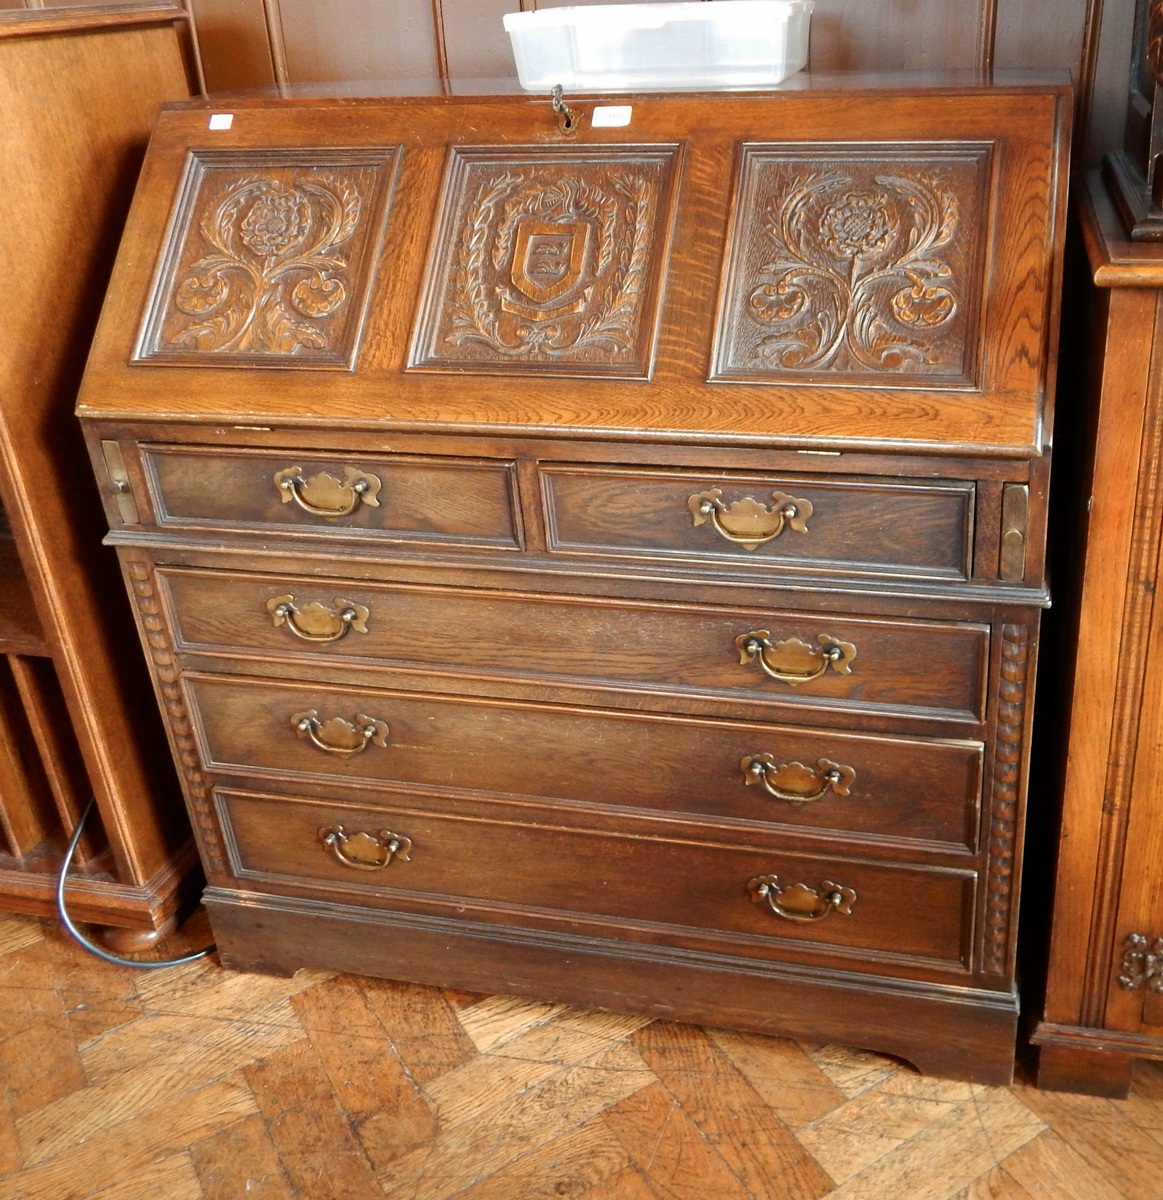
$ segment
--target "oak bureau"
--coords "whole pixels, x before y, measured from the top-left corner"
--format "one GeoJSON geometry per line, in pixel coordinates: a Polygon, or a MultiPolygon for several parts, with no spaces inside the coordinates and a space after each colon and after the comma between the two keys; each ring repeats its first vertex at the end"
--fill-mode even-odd
{"type": "Polygon", "coordinates": [[[1041,608],[1051,409],[1070,96],[1064,84],[802,80],[783,92],[565,98],[502,96],[170,105],[151,142],[79,405],[204,859],[207,909],[226,965],[281,973],[312,965],[850,1043],[900,1054],[931,1071],[996,1083],[1011,1078],[1017,1009],[1013,952],[1035,660],[1041,608]]]}

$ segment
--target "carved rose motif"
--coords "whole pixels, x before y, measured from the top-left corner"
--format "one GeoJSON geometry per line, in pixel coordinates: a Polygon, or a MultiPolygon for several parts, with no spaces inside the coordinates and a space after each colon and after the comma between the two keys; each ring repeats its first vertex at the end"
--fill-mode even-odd
{"type": "Polygon", "coordinates": [[[305,196],[300,191],[275,188],[263,195],[251,206],[241,225],[241,241],[256,255],[274,257],[303,242],[307,236],[311,225],[310,206],[305,196]]]}
{"type": "MultiPolygon", "coordinates": [[[[795,370],[830,368],[881,372],[944,367],[945,343],[932,335],[956,317],[959,307],[949,250],[960,226],[958,197],[936,176],[874,175],[871,186],[839,171],[816,171],[795,176],[776,186],[764,216],[764,240],[775,254],[757,270],[758,278],[747,295],[751,318],[771,330],[754,345],[751,357],[766,365],[795,370]]],[[[950,357],[961,353],[955,341],[950,357]]]]}
{"type": "Polygon", "coordinates": [[[208,252],[191,264],[173,289],[173,309],[194,319],[172,333],[173,341],[200,351],[264,354],[299,354],[330,351],[329,328],[321,322],[337,313],[349,299],[348,260],[338,250],[356,234],[363,205],[352,182],[315,174],[292,181],[252,175],[232,183],[204,213],[198,228],[208,252]]]}
{"type": "Polygon", "coordinates": [[[888,200],[884,193],[851,192],[825,209],[819,223],[822,243],[839,255],[854,256],[885,247],[897,229],[898,223],[888,206],[888,200]]]}

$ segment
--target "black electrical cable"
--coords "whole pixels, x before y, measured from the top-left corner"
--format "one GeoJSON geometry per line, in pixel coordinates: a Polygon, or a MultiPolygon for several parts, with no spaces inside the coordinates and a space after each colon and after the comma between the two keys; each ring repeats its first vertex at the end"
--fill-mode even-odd
{"type": "Polygon", "coordinates": [[[56,895],[56,906],[61,923],[69,934],[86,950],[105,961],[118,966],[149,970],[181,965],[200,960],[214,951],[214,945],[181,957],[164,960],[142,961],[125,958],[110,953],[87,938],[76,926],[66,910],[65,901],[66,879],[78,844],[95,803],[95,796],[89,802],[79,821],[66,849],[57,880],[56,895]]]}

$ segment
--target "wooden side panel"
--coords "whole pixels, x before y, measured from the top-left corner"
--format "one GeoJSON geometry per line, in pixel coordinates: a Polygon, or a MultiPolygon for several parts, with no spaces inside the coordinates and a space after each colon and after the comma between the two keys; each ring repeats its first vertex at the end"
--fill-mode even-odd
{"type": "Polygon", "coordinates": [[[1156,294],[1146,289],[1114,289],[1111,293],[1107,327],[1118,340],[1118,353],[1107,353],[1099,407],[1086,562],[1082,582],[1082,600],[1060,844],[1046,1020],[1052,1024],[1085,1025],[1095,1021],[1088,978],[1088,954],[1105,976],[1107,956],[1091,939],[1103,940],[1101,910],[1108,889],[1103,856],[1108,834],[1108,805],[1116,805],[1125,783],[1127,722],[1134,718],[1127,692],[1138,675],[1143,633],[1133,623],[1136,597],[1132,579],[1137,513],[1144,500],[1134,483],[1134,469],[1144,454],[1145,375],[1142,364],[1148,360],[1156,326],[1156,294]]]}

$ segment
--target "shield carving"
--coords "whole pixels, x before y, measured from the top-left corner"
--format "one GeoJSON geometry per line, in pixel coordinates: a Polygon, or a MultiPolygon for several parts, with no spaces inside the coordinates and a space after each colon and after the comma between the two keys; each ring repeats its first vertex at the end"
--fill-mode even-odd
{"type": "Polygon", "coordinates": [[[516,232],[511,271],[512,282],[526,298],[540,305],[546,305],[568,294],[581,283],[586,266],[592,227],[586,222],[563,223],[522,221],[516,232]]]}

